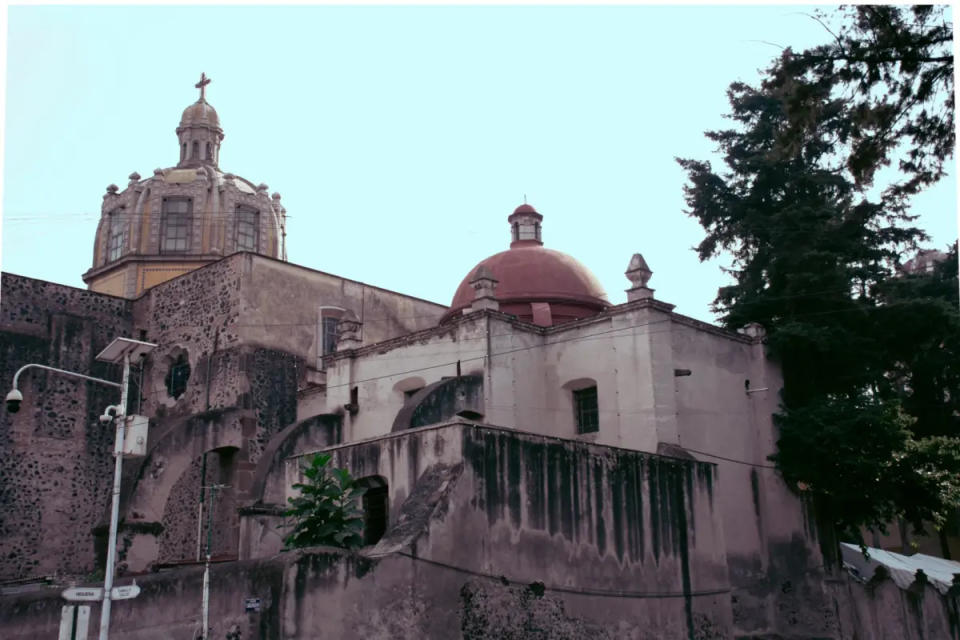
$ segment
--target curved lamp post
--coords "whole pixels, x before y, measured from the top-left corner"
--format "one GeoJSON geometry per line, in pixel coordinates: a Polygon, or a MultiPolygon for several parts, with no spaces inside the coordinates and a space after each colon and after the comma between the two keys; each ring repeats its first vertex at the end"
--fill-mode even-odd
{"type": "Polygon", "coordinates": [[[123,375],[121,383],[111,381],[74,372],[38,364],[28,364],[18,369],[14,376],[12,388],[6,397],[7,410],[13,414],[19,411],[23,397],[18,388],[19,377],[26,369],[37,368],[110,386],[121,388],[121,399],[118,405],[108,406],[100,420],[106,423],[113,421],[116,425],[116,434],[114,450],[115,464],[112,498],[111,514],[99,635],[100,640],[107,640],[109,636],[111,597],[114,577],[120,491],[130,367],[131,358],[142,358],[158,345],[126,338],[116,338],[102,351],[96,357],[97,361],[113,363],[123,363],[123,375]]]}

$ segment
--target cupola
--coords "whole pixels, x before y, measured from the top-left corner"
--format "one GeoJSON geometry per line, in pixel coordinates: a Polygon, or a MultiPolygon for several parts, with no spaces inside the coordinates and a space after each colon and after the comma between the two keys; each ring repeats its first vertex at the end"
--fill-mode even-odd
{"type": "Polygon", "coordinates": [[[195,86],[201,91],[198,101],[188,106],[184,111],[176,131],[180,147],[180,159],[177,168],[198,167],[204,165],[218,166],[220,145],[224,137],[217,112],[205,99],[205,88],[212,81],[202,72],[200,80],[195,86]]]}
{"type": "Polygon", "coordinates": [[[517,316],[521,320],[545,326],[594,315],[610,306],[602,287],[594,275],[576,259],[564,253],[543,247],[541,230],[543,217],[533,206],[525,203],[516,208],[507,218],[511,231],[510,249],[488,257],[470,270],[457,289],[450,306],[440,322],[447,322],[475,308],[476,283],[483,279],[496,283],[496,288],[490,287],[484,299],[495,300],[500,311],[517,316]]]}

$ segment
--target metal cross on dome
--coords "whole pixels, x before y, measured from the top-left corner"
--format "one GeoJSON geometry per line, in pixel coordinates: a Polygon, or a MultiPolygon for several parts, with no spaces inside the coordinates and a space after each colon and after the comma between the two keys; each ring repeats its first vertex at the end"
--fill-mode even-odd
{"type": "Polygon", "coordinates": [[[200,99],[201,101],[205,100],[205,87],[211,82],[210,78],[206,77],[205,73],[202,72],[200,81],[194,86],[200,89],[200,99]]]}

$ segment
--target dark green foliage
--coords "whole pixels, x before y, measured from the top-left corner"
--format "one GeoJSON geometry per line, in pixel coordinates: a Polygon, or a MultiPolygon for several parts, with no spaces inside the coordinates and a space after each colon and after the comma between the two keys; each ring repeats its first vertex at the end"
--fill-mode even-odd
{"type": "Polygon", "coordinates": [[[956,475],[960,468],[960,316],[958,312],[956,248],[931,274],[907,275],[897,265],[925,236],[908,213],[908,196],[942,176],[944,160],[953,152],[952,58],[948,48],[953,26],[944,21],[944,8],[860,7],[841,8],[837,15],[847,19],[831,43],[797,54],[788,49],[770,66],[759,88],[733,82],[728,92],[734,128],[705,134],[717,143],[726,168],[716,172],[708,161],[677,160],[690,176],[685,191],[688,212],[704,226],[707,235],[697,248],[702,261],[728,251],[734,283],[720,289],[714,307],[733,330],[755,321],[767,328],[769,353],[780,362],[784,376],[777,463],[789,483],[813,495],[820,510],[847,535],[860,540],[860,527],[877,528],[901,516],[920,528],[924,521],[941,525],[946,514],[960,506],[956,475]],[[876,198],[865,195],[878,171],[899,153],[904,159],[893,182],[876,198]]]}
{"type": "Polygon", "coordinates": [[[357,502],[367,489],[355,487],[355,481],[346,469],[327,469],[331,456],[327,454],[316,454],[302,471],[308,482],[294,484],[292,488],[300,490],[300,496],[288,499],[290,507],[283,515],[294,519],[293,530],[284,540],[286,549],[323,545],[352,549],[363,546],[363,514],[357,502]]]}
{"type": "MultiPolygon", "coordinates": [[[[943,177],[945,160],[951,157],[955,146],[952,42],[953,30],[947,5],[892,6],[850,5],[839,8],[833,15],[817,14],[824,23],[840,22],[830,43],[797,54],[787,51],[781,59],[787,73],[829,88],[832,98],[842,102],[846,118],[836,132],[849,151],[840,157],[858,185],[866,185],[872,182],[878,169],[891,163],[891,159],[899,154],[900,179],[894,181],[885,192],[888,197],[899,197],[913,193],[943,177]]],[[[834,103],[801,101],[792,120],[800,127],[808,126],[811,111],[837,108],[834,103]]]]}

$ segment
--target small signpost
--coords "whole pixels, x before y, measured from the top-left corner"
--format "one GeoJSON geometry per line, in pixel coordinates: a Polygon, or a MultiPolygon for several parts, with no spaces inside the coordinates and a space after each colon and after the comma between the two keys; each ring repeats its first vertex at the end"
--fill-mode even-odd
{"type": "Polygon", "coordinates": [[[62,592],[62,597],[69,601],[98,601],[103,599],[103,587],[70,587],[62,592]]]}
{"type": "Polygon", "coordinates": [[[114,600],[129,599],[137,597],[141,590],[139,586],[135,584],[125,586],[121,586],[113,587],[111,591],[111,599],[114,600]]]}
{"type": "Polygon", "coordinates": [[[90,607],[85,605],[79,606],[67,605],[62,607],[61,618],[58,640],[86,640],[88,636],[90,613],[90,607]]]}
{"type": "Polygon", "coordinates": [[[261,608],[261,598],[245,598],[245,612],[259,612],[261,608]]]}
{"type": "MultiPolygon", "coordinates": [[[[86,640],[88,635],[90,612],[90,606],[76,606],[71,604],[62,607],[59,640],[86,640]]],[[[62,592],[62,597],[69,602],[103,601],[104,591],[102,587],[69,587],[62,592]]],[[[131,585],[112,587],[110,595],[110,600],[118,600],[135,598],[142,590],[135,583],[131,585]]]]}

